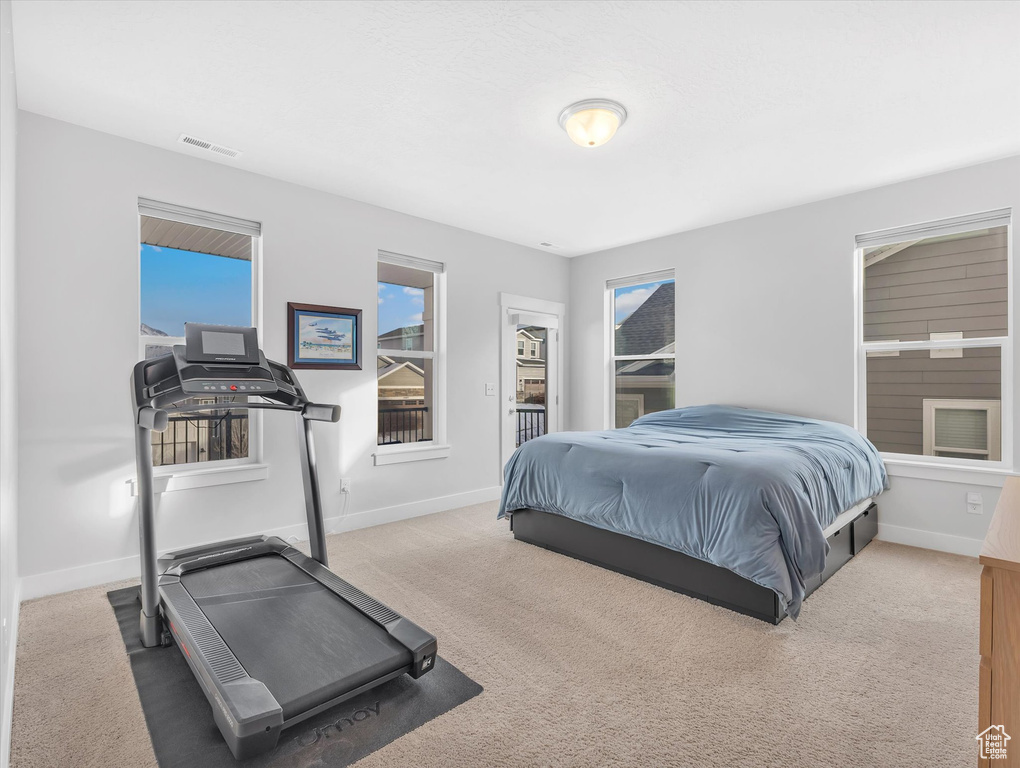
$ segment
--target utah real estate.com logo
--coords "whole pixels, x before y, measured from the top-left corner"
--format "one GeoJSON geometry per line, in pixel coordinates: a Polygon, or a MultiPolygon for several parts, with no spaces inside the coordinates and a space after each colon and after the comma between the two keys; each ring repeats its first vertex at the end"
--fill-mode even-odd
{"type": "Polygon", "coordinates": [[[974,738],[979,741],[980,749],[980,759],[985,760],[1004,760],[1007,756],[1007,743],[1011,738],[1005,731],[1003,725],[993,725],[974,738]]]}

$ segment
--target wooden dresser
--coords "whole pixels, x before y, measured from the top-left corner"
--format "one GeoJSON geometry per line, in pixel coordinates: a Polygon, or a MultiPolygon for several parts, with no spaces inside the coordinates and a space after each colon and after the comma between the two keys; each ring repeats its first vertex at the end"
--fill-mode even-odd
{"type": "Polygon", "coordinates": [[[982,566],[980,608],[980,654],[979,734],[997,726],[1012,738],[1005,742],[1007,755],[1006,759],[983,759],[979,752],[978,763],[981,768],[1020,768],[1020,477],[1008,477],[1005,483],[980,555],[982,566]]]}

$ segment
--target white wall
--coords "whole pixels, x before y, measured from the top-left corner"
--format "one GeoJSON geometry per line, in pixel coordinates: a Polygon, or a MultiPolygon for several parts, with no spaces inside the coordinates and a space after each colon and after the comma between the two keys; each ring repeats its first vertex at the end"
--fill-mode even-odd
{"type": "MultiPolygon", "coordinates": [[[[677,321],[677,405],[723,403],[770,409],[854,424],[854,243],[855,234],[1007,206],[1020,213],[1020,157],[1007,159],[626,246],[572,259],[569,316],[572,334],[571,351],[570,425],[574,429],[603,429],[608,384],[604,350],[604,294],[605,280],[665,268],[676,269],[677,321]]],[[[987,485],[893,477],[891,490],[881,499],[880,514],[883,538],[954,551],[976,553],[998,496],[998,488],[987,485]],[[971,490],[983,492],[985,512],[981,517],[965,514],[965,494],[971,490]]],[[[1014,455],[1020,455],[1020,423],[1014,427],[1014,455]]],[[[1014,369],[1020,357],[1014,350],[1014,369]]]]}
{"type": "Polygon", "coordinates": [[[0,766],[7,764],[9,752],[18,602],[17,529],[17,418],[15,364],[15,182],[17,111],[10,0],[0,0],[0,766]]]}
{"type": "MultiPolygon", "coordinates": [[[[133,436],[127,380],[137,354],[138,302],[138,240],[136,207],[139,196],[260,221],[263,225],[263,347],[270,358],[286,360],[286,301],[364,308],[365,369],[360,372],[299,372],[309,396],[320,402],[339,402],[345,410],[339,427],[315,426],[326,518],[341,514],[340,476],[353,478],[350,514],[385,510],[359,519],[367,523],[495,498],[500,478],[498,398],[484,396],[484,382],[499,382],[499,291],[564,302],[568,293],[567,260],[501,241],[45,118],[21,111],[18,156],[21,568],[25,597],[137,573],[135,508],[124,481],[133,476],[133,436]],[[373,467],[376,427],[376,375],[372,341],[376,335],[376,256],[378,248],[443,261],[448,264],[449,459],[373,467]],[[55,344],[50,339],[65,338],[69,328],[78,334],[70,342],[55,344]]],[[[304,539],[304,508],[296,456],[296,432],[289,417],[266,418],[265,457],[271,468],[268,480],[165,493],[158,515],[158,547],[164,549],[291,526],[304,539]]]]}

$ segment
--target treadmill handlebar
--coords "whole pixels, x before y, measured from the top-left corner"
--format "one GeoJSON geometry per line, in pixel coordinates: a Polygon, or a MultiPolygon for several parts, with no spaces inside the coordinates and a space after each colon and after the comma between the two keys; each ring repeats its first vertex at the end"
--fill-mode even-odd
{"type": "Polygon", "coordinates": [[[305,403],[302,413],[304,419],[314,421],[321,421],[334,423],[339,422],[341,415],[341,407],[336,405],[305,403]]]}
{"type": "Polygon", "coordinates": [[[290,405],[274,403],[250,402],[227,403],[219,402],[218,403],[194,404],[179,406],[172,406],[162,409],[145,406],[138,409],[137,422],[139,426],[157,432],[162,432],[168,427],[170,414],[197,414],[234,408],[239,409],[276,410],[302,413],[303,419],[338,423],[340,417],[340,406],[326,405],[307,403],[303,405],[290,405]]]}
{"type": "Polygon", "coordinates": [[[162,432],[168,427],[168,415],[167,411],[146,406],[138,409],[137,420],[138,426],[157,432],[162,432]]]}

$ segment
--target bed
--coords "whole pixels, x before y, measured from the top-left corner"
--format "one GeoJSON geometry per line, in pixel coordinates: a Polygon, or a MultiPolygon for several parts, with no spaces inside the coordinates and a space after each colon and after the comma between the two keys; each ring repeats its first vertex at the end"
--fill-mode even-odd
{"type": "Polygon", "coordinates": [[[600,432],[566,432],[544,436],[521,445],[506,466],[499,517],[510,517],[515,538],[602,566],[774,623],[798,616],[804,599],[866,545],[877,532],[877,508],[873,499],[887,487],[886,471],[876,448],[852,428],[832,422],[728,406],[712,405],[669,410],[643,416],[627,428],[600,432]]]}

